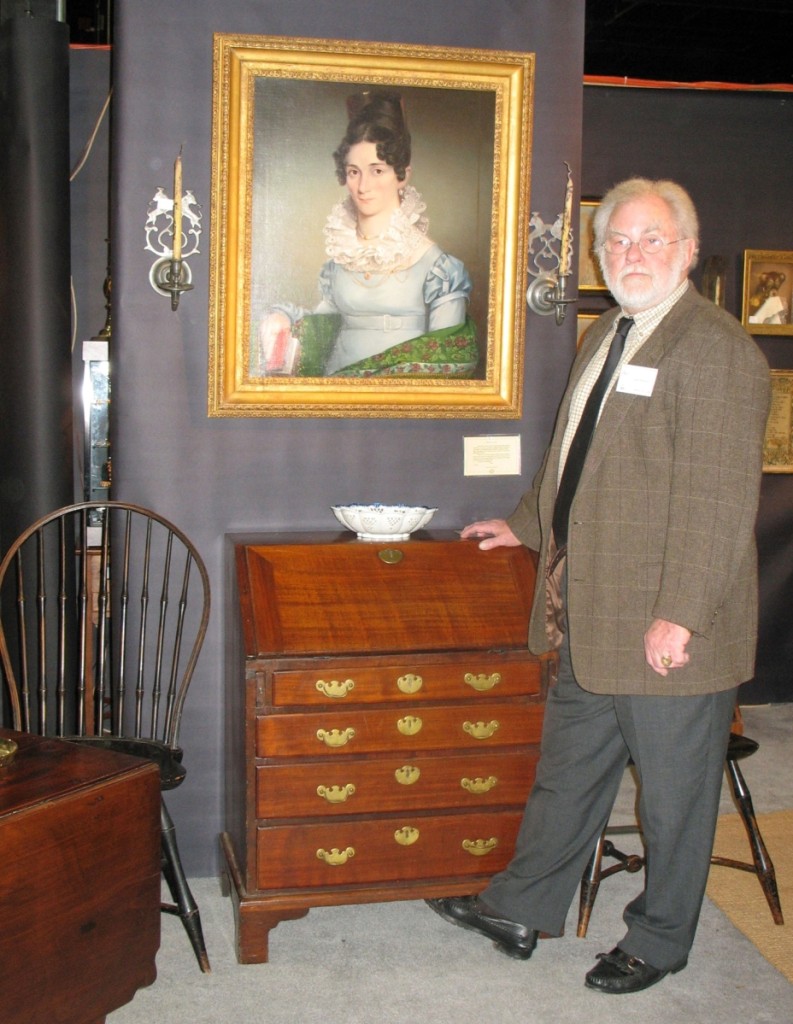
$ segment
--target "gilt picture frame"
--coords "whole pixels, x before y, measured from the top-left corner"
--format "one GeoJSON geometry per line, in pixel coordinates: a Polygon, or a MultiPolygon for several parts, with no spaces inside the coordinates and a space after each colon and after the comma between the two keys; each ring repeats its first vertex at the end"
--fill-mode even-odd
{"type": "Polygon", "coordinates": [[[593,251],[594,241],[593,219],[601,201],[595,198],[583,198],[580,203],[578,249],[579,253],[578,266],[578,284],[579,292],[591,294],[609,294],[609,290],[603,277],[598,260],[593,251]]]}
{"type": "MultiPolygon", "coordinates": [[[[335,40],[215,34],[214,47],[208,414],[212,417],[268,416],[520,418],[524,352],[526,260],[534,85],[534,54],[335,40]],[[470,281],[466,320],[475,335],[475,354],[464,377],[455,362],[429,362],[423,358],[380,369],[378,358],[342,371],[325,372],[333,359],[308,358],[305,328],[326,300],[319,280],[329,264],[327,233],[334,211],[349,194],[337,178],[334,154],[347,128],[351,97],[385,91],[399,98],[413,143],[409,179],[426,209],[428,239],[461,264],[470,281]],[[291,324],[287,348],[299,354],[278,364],[261,358],[264,317],[284,310],[291,324]]],[[[360,304],[367,323],[364,290],[370,283],[362,273],[360,304]]]]}
{"type": "Polygon", "coordinates": [[[771,370],[771,405],[764,438],[763,451],[763,473],[793,473],[793,370],[771,370]]]}
{"type": "Polygon", "coordinates": [[[600,317],[601,313],[599,312],[580,311],[577,315],[577,349],[582,343],[585,335],[594,322],[600,317]]]}
{"type": "Polygon", "coordinates": [[[757,250],[746,250],[744,254],[743,271],[743,291],[741,323],[750,334],[793,336],[793,251],[757,250]]]}

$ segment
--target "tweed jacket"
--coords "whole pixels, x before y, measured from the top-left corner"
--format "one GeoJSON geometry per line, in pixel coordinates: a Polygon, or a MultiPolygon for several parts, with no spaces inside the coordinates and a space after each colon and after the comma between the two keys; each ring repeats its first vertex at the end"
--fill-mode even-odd
{"type": "MultiPolygon", "coordinates": [[[[698,294],[692,284],[630,361],[658,371],[650,397],[612,391],[603,407],[571,509],[567,553],[567,615],[573,669],[580,685],[593,693],[700,695],[734,687],[753,675],[757,625],[757,563],[754,533],[762,465],[762,445],[770,398],[769,368],[758,348],[732,316],[698,294]],[[667,619],[692,631],[689,665],[660,676],[645,663],[643,637],[653,618],[667,619]]],[[[573,364],[548,451],[532,487],[507,522],[523,544],[540,552],[540,566],[547,565],[561,445],[573,388],[620,311],[607,311],[590,329],[573,364]]],[[[537,654],[551,647],[545,625],[545,575],[539,572],[529,632],[529,647],[537,654]]]]}

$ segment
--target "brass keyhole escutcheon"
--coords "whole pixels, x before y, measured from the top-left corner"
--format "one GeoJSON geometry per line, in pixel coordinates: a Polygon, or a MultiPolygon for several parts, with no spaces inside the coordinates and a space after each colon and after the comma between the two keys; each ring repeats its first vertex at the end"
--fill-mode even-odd
{"type": "Polygon", "coordinates": [[[408,673],[398,678],[396,684],[398,689],[403,693],[407,695],[414,694],[421,690],[423,686],[423,678],[419,675],[408,673]]]}
{"type": "Polygon", "coordinates": [[[422,718],[415,716],[406,716],[396,722],[398,730],[402,735],[409,736],[413,736],[417,734],[421,731],[423,724],[422,718]]]}
{"type": "Polygon", "coordinates": [[[419,829],[409,826],[405,826],[395,831],[394,836],[396,842],[401,845],[408,846],[416,842],[419,838],[419,829]]]}
{"type": "Polygon", "coordinates": [[[393,565],[398,564],[403,559],[404,555],[401,550],[388,548],[378,552],[379,559],[386,564],[393,565]]]}

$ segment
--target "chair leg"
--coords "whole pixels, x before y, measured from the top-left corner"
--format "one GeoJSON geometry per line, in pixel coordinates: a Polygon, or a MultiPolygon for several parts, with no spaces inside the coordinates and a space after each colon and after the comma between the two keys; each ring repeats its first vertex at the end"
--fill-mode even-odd
{"type": "MultiPolygon", "coordinates": [[[[727,759],[728,776],[735,801],[743,822],[749,842],[754,864],[754,870],[762,887],[775,923],[779,925],[784,924],[773,863],[768,853],[758,826],[750,794],[744,778],[735,760],[727,759]]],[[[751,870],[751,866],[738,863],[727,859],[714,856],[711,862],[751,870]]]]}
{"type": "Polygon", "coordinates": [[[580,889],[579,912],[577,931],[577,937],[582,938],[586,937],[589,921],[600,884],[601,872],[601,866],[604,844],[604,834],[600,834],[595,848],[583,874],[580,889]]]}
{"type": "Polygon", "coordinates": [[[164,911],[177,914],[181,919],[197,957],[201,971],[208,974],[211,970],[202,931],[199,911],[187,881],[178,851],[174,825],[163,799],[161,803],[161,830],[163,873],[176,906],[162,905],[164,911]]]}
{"type": "Polygon", "coordinates": [[[586,937],[589,922],[596,897],[602,880],[621,871],[625,871],[632,874],[641,871],[645,865],[644,857],[636,854],[627,854],[617,849],[607,835],[611,834],[622,835],[640,833],[638,826],[608,826],[599,838],[594,851],[583,873],[580,890],[579,913],[577,936],[582,938],[586,937]],[[602,863],[604,857],[612,858],[616,863],[604,869],[602,863]]]}

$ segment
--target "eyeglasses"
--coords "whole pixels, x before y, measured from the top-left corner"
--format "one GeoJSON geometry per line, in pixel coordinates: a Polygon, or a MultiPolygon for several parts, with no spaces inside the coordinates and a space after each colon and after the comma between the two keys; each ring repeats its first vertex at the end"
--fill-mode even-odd
{"type": "Polygon", "coordinates": [[[627,255],[633,245],[637,245],[642,252],[649,255],[659,254],[667,246],[686,240],[682,238],[667,241],[657,235],[644,235],[636,242],[623,235],[616,234],[611,236],[602,244],[601,248],[611,255],[627,255]]]}

